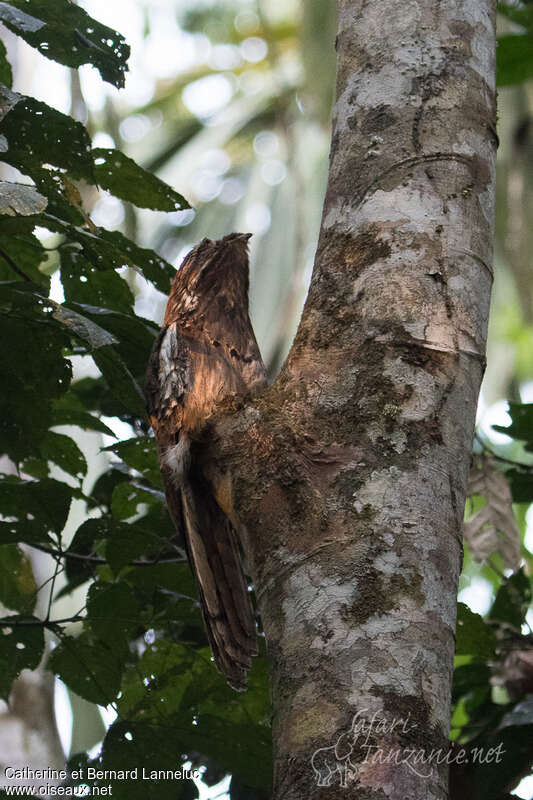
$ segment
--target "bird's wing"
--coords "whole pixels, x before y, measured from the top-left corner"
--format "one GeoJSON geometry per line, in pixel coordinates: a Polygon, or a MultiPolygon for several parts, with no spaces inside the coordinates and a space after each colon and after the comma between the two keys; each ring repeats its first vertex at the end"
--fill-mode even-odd
{"type": "Polygon", "coordinates": [[[167,507],[179,537],[186,544],[186,529],[184,524],[182,502],[177,477],[185,472],[189,456],[189,442],[183,431],[183,413],[186,385],[187,359],[186,350],[174,326],[164,326],[154,343],[148,363],[144,387],[147,409],[157,442],[159,463],[164,483],[167,507]]]}
{"type": "Polygon", "coordinates": [[[205,478],[193,469],[181,489],[181,496],[188,554],[198,584],[205,627],[216,665],[231,686],[242,691],[246,686],[247,673],[251,665],[251,658],[257,654],[255,620],[244,573],[236,534],[231,523],[217,503],[205,478]]]}
{"type": "Polygon", "coordinates": [[[261,389],[266,382],[266,371],[247,310],[234,305],[235,297],[230,283],[219,291],[214,299],[202,309],[204,330],[210,344],[217,352],[221,360],[226,364],[226,368],[236,373],[243,384],[238,393],[245,394],[261,389]],[[231,325],[228,330],[227,318],[231,319],[231,325]]]}
{"type": "Polygon", "coordinates": [[[242,376],[204,334],[196,338],[182,335],[174,323],[163,329],[154,346],[148,368],[145,386],[148,409],[158,444],[159,460],[164,481],[168,508],[177,531],[184,539],[190,563],[198,585],[204,622],[217,667],[235,689],[244,689],[252,655],[257,653],[254,615],[242,565],[236,533],[230,521],[216,501],[212,487],[191,456],[189,435],[208,417],[222,394],[246,392],[242,376]]]}
{"type": "Polygon", "coordinates": [[[145,392],[148,413],[160,448],[167,447],[176,442],[183,427],[183,412],[185,404],[188,379],[188,349],[187,344],[180,335],[175,324],[163,327],[153,346],[148,364],[145,383],[145,392]]]}

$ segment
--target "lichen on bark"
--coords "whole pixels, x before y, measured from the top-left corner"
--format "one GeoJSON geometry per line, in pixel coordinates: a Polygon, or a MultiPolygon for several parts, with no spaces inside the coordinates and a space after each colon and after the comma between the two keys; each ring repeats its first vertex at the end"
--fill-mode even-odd
{"type": "Polygon", "coordinates": [[[433,763],[423,776],[404,762],[371,763],[370,753],[447,751],[457,583],[461,562],[461,527],[477,397],[483,371],[491,281],[495,148],[495,9],[492,0],[385,0],[340,0],[337,44],[338,66],[329,177],[313,278],[298,333],[281,375],[268,391],[241,410],[218,419],[211,454],[231,474],[236,504],[272,663],[273,727],[275,747],[274,800],[331,797],[331,784],[343,785],[343,796],[369,800],[420,797],[443,800],[447,795],[446,764],[433,763]]]}

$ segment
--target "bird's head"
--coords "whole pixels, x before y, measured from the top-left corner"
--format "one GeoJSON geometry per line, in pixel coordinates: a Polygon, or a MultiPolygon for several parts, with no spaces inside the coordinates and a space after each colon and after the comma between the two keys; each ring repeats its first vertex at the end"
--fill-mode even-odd
{"type": "Polygon", "coordinates": [[[173,282],[172,292],[180,293],[184,291],[206,297],[230,293],[242,299],[239,303],[247,305],[249,274],[248,243],[252,233],[232,233],[216,241],[205,238],[189,252],[178,269],[173,282]]]}
{"type": "Polygon", "coordinates": [[[194,253],[194,259],[199,264],[201,259],[206,264],[214,260],[225,260],[226,256],[230,257],[236,254],[248,256],[248,242],[252,235],[251,233],[231,233],[218,240],[212,240],[208,238],[202,239],[200,243],[194,247],[190,254],[186,258],[186,262],[194,253]]]}
{"type": "Polygon", "coordinates": [[[234,246],[247,248],[249,240],[252,236],[252,233],[232,233],[215,242],[216,245],[221,245],[228,244],[234,246]]]}
{"type": "Polygon", "coordinates": [[[205,238],[191,250],[184,260],[178,271],[179,276],[181,272],[182,279],[211,284],[223,283],[239,276],[246,279],[246,286],[248,282],[248,242],[252,233],[232,233],[218,240],[205,238]]]}

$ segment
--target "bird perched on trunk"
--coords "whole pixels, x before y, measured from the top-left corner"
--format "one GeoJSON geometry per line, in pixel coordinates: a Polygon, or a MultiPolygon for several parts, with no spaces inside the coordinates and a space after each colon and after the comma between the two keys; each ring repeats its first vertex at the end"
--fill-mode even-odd
{"type": "Polygon", "coordinates": [[[244,689],[252,655],[257,654],[255,622],[246,580],[244,575],[227,477],[206,472],[202,455],[202,437],[210,418],[225,399],[257,393],[266,383],[266,372],[248,315],[249,264],[248,259],[248,234],[233,233],[217,241],[205,239],[188,254],[173,279],[161,332],[155,343],[149,362],[145,387],[148,410],[158,445],[159,462],[164,480],[168,507],[177,531],[184,537],[190,563],[198,585],[205,626],[217,667],[234,689],[244,689]]]}

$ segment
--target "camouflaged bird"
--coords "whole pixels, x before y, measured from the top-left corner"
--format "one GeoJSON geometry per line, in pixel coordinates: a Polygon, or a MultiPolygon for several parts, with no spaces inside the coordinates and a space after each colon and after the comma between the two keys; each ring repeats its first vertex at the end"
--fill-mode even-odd
{"type": "Polygon", "coordinates": [[[217,667],[234,689],[244,690],[252,656],[257,654],[255,620],[242,564],[227,476],[206,473],[205,460],[202,456],[202,436],[208,421],[223,400],[255,393],[266,384],[266,373],[248,314],[249,265],[248,260],[248,234],[233,233],[217,241],[205,239],[187,255],[172,282],[162,329],[151,354],[145,386],[148,410],[158,444],[159,462],[164,480],[168,507],[177,531],[184,537],[190,563],[198,585],[205,626],[217,667]]]}

